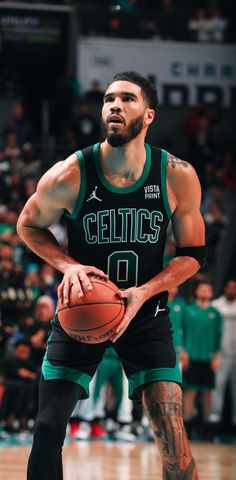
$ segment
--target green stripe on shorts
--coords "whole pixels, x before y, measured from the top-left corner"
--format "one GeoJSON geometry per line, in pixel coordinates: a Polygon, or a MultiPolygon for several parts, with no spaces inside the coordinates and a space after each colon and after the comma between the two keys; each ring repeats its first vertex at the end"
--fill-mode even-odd
{"type": "Polygon", "coordinates": [[[135,373],[128,377],[129,387],[129,398],[133,400],[140,400],[140,387],[146,384],[158,381],[171,381],[177,383],[181,385],[182,383],[182,377],[179,366],[178,360],[174,368],[156,368],[147,370],[143,370],[135,373]]]}
{"type": "Polygon", "coordinates": [[[84,390],[83,394],[81,399],[85,399],[89,397],[89,384],[92,378],[91,376],[87,374],[76,369],[59,365],[53,365],[48,359],[46,354],[45,354],[42,365],[42,373],[45,380],[65,380],[73,382],[81,386],[84,390]]]}

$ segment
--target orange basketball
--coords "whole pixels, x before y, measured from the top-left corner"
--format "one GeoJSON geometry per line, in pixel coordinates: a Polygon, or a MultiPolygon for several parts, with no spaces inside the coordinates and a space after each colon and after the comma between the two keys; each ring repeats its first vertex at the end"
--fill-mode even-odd
{"type": "Polygon", "coordinates": [[[114,283],[109,280],[104,280],[99,277],[90,277],[91,282],[93,287],[91,291],[87,293],[82,297],[78,297],[78,293],[72,285],[70,295],[70,304],[68,307],[58,302],[58,318],[62,327],[67,334],[74,339],[82,343],[93,344],[101,343],[109,339],[114,333],[116,327],[120,322],[124,316],[125,308],[124,300],[117,295],[118,288],[114,283]]]}

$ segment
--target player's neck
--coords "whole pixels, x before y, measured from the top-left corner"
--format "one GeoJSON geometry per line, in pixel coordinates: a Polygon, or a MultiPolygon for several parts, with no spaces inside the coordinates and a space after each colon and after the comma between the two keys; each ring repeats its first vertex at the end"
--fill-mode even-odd
{"type": "Polygon", "coordinates": [[[134,182],[138,180],[142,174],[143,170],[146,160],[146,151],[144,143],[143,138],[137,139],[137,138],[122,147],[113,148],[106,140],[100,145],[100,151],[101,165],[105,176],[111,177],[117,175],[122,176],[126,179],[134,182]]]}

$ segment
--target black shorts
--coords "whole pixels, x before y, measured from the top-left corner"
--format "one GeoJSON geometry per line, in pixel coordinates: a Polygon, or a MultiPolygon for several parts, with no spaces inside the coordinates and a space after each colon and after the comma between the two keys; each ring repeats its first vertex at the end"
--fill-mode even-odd
{"type": "Polygon", "coordinates": [[[47,348],[42,367],[42,372],[45,380],[56,379],[60,379],[72,381],[82,386],[84,390],[84,398],[89,397],[89,384],[100,362],[107,347],[113,347],[119,356],[129,383],[129,397],[133,399],[140,398],[143,385],[149,383],[156,381],[172,381],[181,384],[181,375],[177,358],[173,344],[171,324],[169,317],[167,313],[159,313],[154,317],[155,311],[141,318],[138,314],[131,322],[127,329],[118,340],[114,343],[109,340],[100,344],[92,345],[81,343],[69,337],[62,329],[58,322],[57,318],[52,322],[53,330],[49,338],[47,348]]]}
{"type": "Polygon", "coordinates": [[[188,389],[195,390],[200,392],[202,391],[213,390],[215,386],[215,378],[214,371],[211,369],[210,362],[204,361],[191,361],[190,365],[183,373],[183,388],[188,389]]]}

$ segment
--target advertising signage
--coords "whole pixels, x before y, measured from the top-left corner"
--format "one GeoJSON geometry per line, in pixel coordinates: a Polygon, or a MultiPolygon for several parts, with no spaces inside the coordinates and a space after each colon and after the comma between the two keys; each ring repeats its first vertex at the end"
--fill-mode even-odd
{"type": "Polygon", "coordinates": [[[53,61],[62,61],[65,57],[68,47],[69,21],[70,7],[42,5],[35,5],[16,3],[7,4],[0,2],[0,34],[1,56],[3,63],[26,64],[30,63],[34,65],[38,62],[53,61]]]}

